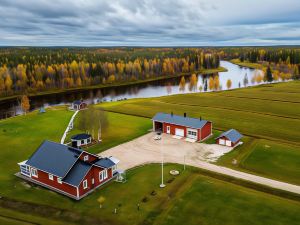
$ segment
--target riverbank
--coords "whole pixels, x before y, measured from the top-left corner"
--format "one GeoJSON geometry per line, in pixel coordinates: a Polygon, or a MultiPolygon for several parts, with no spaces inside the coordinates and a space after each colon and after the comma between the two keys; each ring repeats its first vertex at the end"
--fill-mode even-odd
{"type": "MultiPolygon", "coordinates": [[[[155,81],[163,80],[172,78],[176,78],[182,76],[187,76],[191,74],[192,73],[182,73],[175,75],[171,75],[148,78],[149,79],[142,80],[123,82],[119,82],[108,84],[103,85],[103,84],[87,86],[88,87],[80,87],[64,89],[53,89],[48,91],[44,91],[37,93],[29,93],[28,96],[31,97],[40,96],[44,96],[54,94],[58,94],[70,92],[70,93],[80,91],[90,90],[97,89],[110,88],[126,86],[137,84],[141,84],[150,82],[155,81]]],[[[212,69],[208,69],[196,71],[193,73],[202,74],[209,74],[221,72],[227,72],[227,69],[223,67],[218,67],[220,68],[212,69]]],[[[0,97],[0,102],[3,101],[8,101],[22,96],[19,93],[18,95],[14,95],[5,97],[0,97]]]]}
{"type": "Polygon", "coordinates": [[[229,61],[232,63],[243,67],[247,67],[253,69],[263,69],[263,65],[262,65],[258,63],[242,62],[238,59],[233,59],[229,61]]]}

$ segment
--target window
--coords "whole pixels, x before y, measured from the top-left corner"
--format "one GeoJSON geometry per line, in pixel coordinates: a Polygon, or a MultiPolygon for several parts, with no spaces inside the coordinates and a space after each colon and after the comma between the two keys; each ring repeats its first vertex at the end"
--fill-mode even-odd
{"type": "Polygon", "coordinates": [[[25,165],[21,165],[20,168],[21,174],[26,175],[24,176],[29,176],[30,178],[30,171],[29,166],[25,165]]]}
{"type": "Polygon", "coordinates": [[[53,180],[53,175],[52,174],[48,174],[49,180],[53,180]]]}
{"type": "Polygon", "coordinates": [[[84,161],[88,161],[89,157],[90,156],[86,155],[84,157],[84,161]]]}
{"type": "Polygon", "coordinates": [[[114,165],[112,168],[112,172],[113,174],[116,169],[117,171],[117,165],[114,165]]]}
{"type": "Polygon", "coordinates": [[[192,131],[188,131],[188,135],[197,136],[197,132],[192,131]]]}
{"type": "Polygon", "coordinates": [[[31,168],[31,176],[36,177],[38,177],[37,169],[33,168],[31,168]]]}
{"type": "Polygon", "coordinates": [[[108,177],[107,173],[107,169],[104,170],[99,173],[99,178],[100,182],[107,178],[108,177]]]}
{"type": "Polygon", "coordinates": [[[90,137],[87,141],[87,143],[91,143],[91,139],[90,137]]]}
{"type": "Polygon", "coordinates": [[[57,178],[57,182],[60,184],[62,184],[62,182],[61,178],[57,178]]]}
{"type": "Polygon", "coordinates": [[[84,144],[84,140],[81,140],[81,144],[83,145],[84,144]]]}
{"type": "Polygon", "coordinates": [[[83,188],[86,189],[88,187],[87,180],[84,180],[83,183],[83,188]]]}

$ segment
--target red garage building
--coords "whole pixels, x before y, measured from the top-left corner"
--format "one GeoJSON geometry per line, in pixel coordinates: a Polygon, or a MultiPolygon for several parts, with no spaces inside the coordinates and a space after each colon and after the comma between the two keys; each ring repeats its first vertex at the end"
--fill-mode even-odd
{"type": "Polygon", "coordinates": [[[223,133],[218,137],[216,139],[216,143],[218,144],[227,146],[232,147],[236,146],[240,141],[243,136],[237,131],[235,129],[231,129],[223,133]]]}
{"type": "Polygon", "coordinates": [[[57,192],[72,198],[78,200],[90,193],[95,189],[114,178],[117,174],[117,166],[118,160],[112,157],[108,158],[102,158],[97,155],[92,154],[77,148],[70,147],[65,145],[48,141],[44,141],[28,160],[19,163],[20,168],[20,172],[16,174],[19,177],[57,192]]]}
{"type": "Polygon", "coordinates": [[[201,117],[199,119],[195,118],[186,117],[186,113],[182,116],[170,114],[162,113],[158,113],[152,118],[153,124],[153,130],[158,131],[169,134],[188,138],[193,139],[197,141],[201,141],[212,135],[212,121],[202,120],[201,117]]]}

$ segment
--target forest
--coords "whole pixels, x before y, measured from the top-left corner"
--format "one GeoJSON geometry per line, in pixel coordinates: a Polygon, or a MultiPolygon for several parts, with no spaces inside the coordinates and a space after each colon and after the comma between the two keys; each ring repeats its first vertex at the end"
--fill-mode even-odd
{"type": "Polygon", "coordinates": [[[123,83],[151,78],[176,75],[183,73],[191,73],[206,69],[219,68],[220,57],[216,50],[196,48],[89,48],[27,48],[0,48],[0,96],[8,96],[17,94],[32,93],[51,90],[84,87],[117,83],[123,83]]]}
{"type": "Polygon", "coordinates": [[[166,48],[141,48],[126,47],[104,48],[64,47],[4,47],[0,49],[0,97],[24,94],[33,94],[45,91],[49,91],[61,89],[82,88],[93,86],[104,86],[110,84],[120,84],[153,78],[154,79],[167,76],[198,73],[204,70],[219,68],[220,64],[220,60],[237,60],[242,63],[246,62],[251,63],[260,64],[265,76],[256,78],[270,81],[277,80],[299,79],[300,59],[300,49],[297,47],[240,47],[166,48]],[[270,77],[266,80],[267,75],[270,77]]]}

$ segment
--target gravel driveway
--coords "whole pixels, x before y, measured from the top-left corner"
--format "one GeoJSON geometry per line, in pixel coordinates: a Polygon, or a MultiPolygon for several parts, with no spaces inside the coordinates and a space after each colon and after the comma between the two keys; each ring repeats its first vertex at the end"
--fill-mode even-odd
{"type": "Polygon", "coordinates": [[[202,143],[194,143],[188,142],[183,139],[174,139],[171,135],[163,134],[162,136],[162,140],[154,140],[155,135],[154,131],[150,133],[145,135],[131,141],[112,148],[106,151],[101,153],[100,155],[105,156],[114,156],[120,160],[119,167],[123,169],[128,169],[133,167],[150,162],[157,162],[161,161],[162,157],[162,151],[166,161],[173,161],[184,164],[184,160],[188,161],[191,160],[196,162],[201,161],[205,161],[209,162],[216,161],[219,157],[225,153],[229,152],[233,148],[214,144],[211,145],[202,143]]]}
{"type": "Polygon", "coordinates": [[[170,135],[164,134],[161,142],[153,139],[156,133],[150,133],[143,136],[100,153],[101,156],[114,156],[120,160],[118,167],[125,170],[137,166],[145,164],[161,162],[162,156],[161,152],[163,152],[164,158],[164,162],[184,164],[184,160],[187,165],[194,166],[214,172],[264,185],[275,188],[300,194],[300,186],[278,181],[239,171],[209,163],[209,161],[213,161],[225,153],[231,150],[231,148],[223,146],[198,143],[189,143],[182,139],[180,140],[172,138],[170,135]]]}

